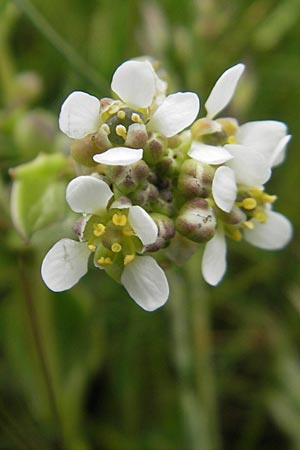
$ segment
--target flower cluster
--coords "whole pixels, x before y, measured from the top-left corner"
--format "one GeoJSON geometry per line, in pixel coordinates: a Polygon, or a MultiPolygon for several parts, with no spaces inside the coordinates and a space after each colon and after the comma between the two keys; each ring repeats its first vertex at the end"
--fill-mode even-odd
{"type": "Polygon", "coordinates": [[[150,311],[164,305],[169,295],[168,281],[162,267],[167,267],[172,263],[182,264],[201,244],[205,245],[202,262],[202,273],[208,284],[217,285],[226,271],[226,238],[237,240],[243,239],[256,246],[266,249],[280,249],[288,243],[292,234],[291,224],[285,217],[272,209],[276,196],[265,193],[264,184],[270,179],[272,168],[284,160],[286,146],[290,138],[285,123],[274,121],[257,121],[240,125],[236,119],[218,117],[231,100],[244,68],[243,63],[226,70],[216,83],[205,105],[207,115],[197,120],[200,104],[197,94],[190,92],[178,92],[167,96],[167,84],[150,60],[130,60],[119,66],[113,76],[111,86],[115,98],[97,98],[86,93],[77,91],[70,94],[62,105],[59,121],[60,129],[72,139],[71,154],[79,176],[72,180],[67,187],[66,198],[71,209],[82,216],[73,227],[78,240],[62,239],[51,248],[42,263],[42,277],[48,287],[54,291],[69,289],[87,272],[89,259],[92,254],[94,265],[122,284],[134,300],[144,309],[150,311]]]}

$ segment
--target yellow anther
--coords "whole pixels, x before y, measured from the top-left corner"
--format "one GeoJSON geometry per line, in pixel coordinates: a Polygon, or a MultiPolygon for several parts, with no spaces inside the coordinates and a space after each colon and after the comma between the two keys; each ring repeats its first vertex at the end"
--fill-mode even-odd
{"type": "Polygon", "coordinates": [[[264,202],[270,203],[274,203],[276,201],[277,197],[276,195],[270,195],[266,193],[263,193],[262,198],[264,202]]]}
{"type": "Polygon", "coordinates": [[[99,258],[98,261],[97,261],[100,266],[111,265],[112,263],[112,262],[111,258],[102,256],[102,257],[99,258]]]}
{"type": "Polygon", "coordinates": [[[111,131],[109,125],[105,123],[101,125],[101,129],[108,135],[109,135],[111,131]]]}
{"type": "Polygon", "coordinates": [[[235,144],[237,143],[237,139],[236,136],[232,135],[228,137],[227,142],[229,144],[235,144]]]}
{"type": "Polygon", "coordinates": [[[124,264],[125,266],[130,263],[135,259],[135,255],[133,254],[129,254],[125,256],[124,260],[124,264]]]}
{"type": "Polygon", "coordinates": [[[244,227],[249,228],[247,229],[252,230],[254,227],[254,223],[251,221],[246,221],[243,223],[244,227]]]}
{"type": "Polygon", "coordinates": [[[143,123],[143,122],[140,116],[136,113],[132,113],[131,118],[132,121],[136,123],[143,123]]]}
{"type": "Polygon", "coordinates": [[[117,117],[121,120],[123,120],[124,119],[126,115],[124,111],[123,110],[119,110],[117,114],[117,117]]]}
{"type": "Polygon", "coordinates": [[[89,246],[88,244],[88,248],[91,252],[95,252],[96,250],[96,246],[92,244],[90,244],[89,246]]]}
{"type": "Polygon", "coordinates": [[[266,212],[262,210],[257,210],[259,211],[255,211],[254,216],[254,217],[258,222],[263,223],[265,222],[267,218],[267,214],[266,212]]]}
{"type": "Polygon", "coordinates": [[[106,227],[102,224],[101,223],[97,223],[93,225],[93,232],[95,236],[99,237],[105,233],[105,231],[106,227]]]}
{"type": "Polygon", "coordinates": [[[229,231],[229,234],[231,238],[237,241],[241,240],[242,236],[242,234],[240,230],[235,228],[231,228],[229,231]]]}
{"type": "Polygon", "coordinates": [[[125,127],[125,126],[118,124],[120,125],[117,125],[115,130],[117,135],[123,137],[124,141],[126,139],[127,135],[127,131],[125,127]]]}
{"type": "Polygon", "coordinates": [[[242,207],[247,210],[251,210],[255,208],[257,205],[256,199],[250,197],[248,198],[243,199],[242,203],[242,207]]]}
{"type": "Polygon", "coordinates": [[[119,110],[119,106],[115,104],[114,104],[110,106],[108,110],[108,112],[111,116],[112,115],[116,114],[119,110]]]}
{"type": "Polygon", "coordinates": [[[264,192],[262,190],[255,187],[253,187],[248,189],[248,194],[252,197],[254,197],[258,199],[262,197],[263,194],[264,196],[264,192]]]}
{"type": "Polygon", "coordinates": [[[122,249],[122,248],[121,244],[117,243],[113,243],[115,244],[112,244],[111,249],[114,253],[119,253],[122,249]]]}
{"type": "Polygon", "coordinates": [[[112,220],[113,224],[117,226],[125,226],[127,222],[127,218],[126,215],[122,214],[119,214],[117,213],[113,215],[112,220]]]}
{"type": "Polygon", "coordinates": [[[130,227],[125,227],[127,228],[123,228],[122,233],[123,231],[123,235],[128,237],[133,236],[134,232],[133,231],[130,227]]]}

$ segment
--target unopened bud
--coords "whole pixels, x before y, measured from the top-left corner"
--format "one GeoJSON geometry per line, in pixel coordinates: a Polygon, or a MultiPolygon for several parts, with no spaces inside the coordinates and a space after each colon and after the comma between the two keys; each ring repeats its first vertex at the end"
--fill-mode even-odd
{"type": "Polygon", "coordinates": [[[18,106],[34,102],[40,95],[43,89],[43,82],[40,76],[36,72],[26,71],[17,74],[14,80],[14,85],[13,98],[12,102],[18,106]]]}
{"type": "Polygon", "coordinates": [[[107,173],[108,171],[108,176],[115,185],[123,194],[127,194],[136,190],[147,178],[149,173],[149,169],[146,163],[141,160],[134,164],[126,166],[108,166],[107,173]]]}
{"type": "Polygon", "coordinates": [[[131,194],[131,196],[132,202],[144,207],[148,206],[157,200],[158,196],[159,196],[159,192],[156,186],[155,186],[151,183],[147,182],[143,184],[143,186],[136,190],[131,194]]]}
{"type": "Polygon", "coordinates": [[[160,195],[153,204],[152,206],[154,211],[165,215],[170,216],[174,215],[175,209],[173,201],[169,201],[171,202],[164,200],[160,195]]]}
{"type": "Polygon", "coordinates": [[[146,247],[147,251],[157,251],[162,248],[166,247],[170,242],[170,240],[174,237],[175,233],[175,227],[174,223],[172,219],[162,214],[154,213],[150,215],[158,227],[158,236],[156,241],[152,244],[146,247]]]}
{"type": "Polygon", "coordinates": [[[90,137],[90,135],[80,140],[73,140],[71,143],[71,155],[74,160],[81,165],[91,167],[95,166],[98,164],[93,160],[93,156],[99,152],[98,148],[90,137]]]}
{"type": "Polygon", "coordinates": [[[206,164],[201,163],[193,159],[187,159],[182,165],[180,170],[180,174],[178,180],[178,186],[180,193],[188,197],[199,197],[206,198],[210,193],[212,188],[212,184],[214,173],[214,169],[210,166],[206,164]]]}
{"type": "Polygon", "coordinates": [[[161,159],[167,147],[167,140],[165,137],[161,136],[152,135],[146,144],[144,150],[144,156],[145,161],[151,165],[157,164],[161,159]]]}
{"type": "Polygon", "coordinates": [[[125,146],[138,149],[140,148],[144,148],[145,145],[147,141],[148,136],[145,125],[140,123],[134,123],[128,127],[127,136],[125,142],[125,146]]]}
{"type": "Polygon", "coordinates": [[[182,207],[176,220],[176,228],[181,234],[195,242],[203,243],[209,241],[214,236],[216,224],[216,219],[212,209],[206,200],[199,198],[195,198],[190,200],[182,207]]]}
{"type": "Polygon", "coordinates": [[[174,156],[171,152],[168,156],[164,156],[157,165],[157,170],[159,174],[164,175],[173,175],[176,171],[178,167],[178,163],[175,156],[175,159],[174,156]]]}

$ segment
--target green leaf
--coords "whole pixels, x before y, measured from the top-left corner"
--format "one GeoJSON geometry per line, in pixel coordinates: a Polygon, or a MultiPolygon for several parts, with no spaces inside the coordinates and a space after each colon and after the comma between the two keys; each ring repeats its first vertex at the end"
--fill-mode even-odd
{"type": "Polygon", "coordinates": [[[59,154],[48,155],[44,154],[40,154],[33,161],[19,166],[11,170],[11,174],[14,179],[11,198],[11,210],[13,222],[18,231],[22,234],[24,238],[29,239],[35,231],[39,230],[52,223],[59,221],[65,216],[67,209],[65,198],[66,179],[62,176],[68,161],[63,155],[59,154]]]}

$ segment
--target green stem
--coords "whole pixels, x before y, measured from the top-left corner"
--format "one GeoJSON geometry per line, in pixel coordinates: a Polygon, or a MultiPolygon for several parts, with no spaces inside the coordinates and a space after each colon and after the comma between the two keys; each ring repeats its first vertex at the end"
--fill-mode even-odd
{"type": "Polygon", "coordinates": [[[0,62],[1,60],[0,69],[0,85],[2,85],[3,93],[3,100],[5,105],[9,105],[10,100],[12,96],[14,87],[14,72],[15,74],[14,65],[10,53],[8,43],[10,33],[16,20],[18,15],[14,5],[8,4],[4,9],[0,15],[0,62]]]}
{"type": "Polygon", "coordinates": [[[103,91],[108,91],[108,85],[105,79],[99,76],[99,75],[73,48],[69,43],[64,40],[32,3],[28,0],[13,0],[16,5],[31,21],[41,34],[45,36],[47,40],[51,43],[56,50],[61,53],[80,75],[91,83],[97,88],[103,91]]]}
{"type": "Polygon", "coordinates": [[[22,255],[20,253],[19,258],[19,272],[22,285],[25,304],[29,319],[33,338],[38,358],[45,383],[50,406],[54,420],[56,424],[58,432],[60,450],[64,450],[64,443],[63,445],[64,438],[63,429],[59,412],[54,388],[44,349],[42,342],[42,338],[37,315],[28,279],[27,278],[25,267],[22,255]]]}
{"type": "Polygon", "coordinates": [[[220,450],[219,434],[217,422],[217,411],[214,376],[211,361],[211,345],[209,311],[206,294],[202,288],[200,270],[199,255],[196,255],[197,259],[192,258],[186,269],[181,271],[173,271],[170,275],[172,293],[169,303],[172,321],[174,341],[174,356],[177,369],[179,393],[184,422],[186,438],[186,448],[193,450],[220,450]]]}

